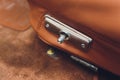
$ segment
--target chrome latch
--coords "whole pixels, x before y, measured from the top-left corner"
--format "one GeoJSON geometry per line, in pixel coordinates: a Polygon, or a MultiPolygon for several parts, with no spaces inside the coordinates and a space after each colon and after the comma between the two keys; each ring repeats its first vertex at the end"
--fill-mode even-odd
{"type": "Polygon", "coordinates": [[[71,43],[71,44],[79,47],[85,50],[86,50],[91,46],[92,38],[89,37],[82,33],[67,25],[61,22],[54,18],[49,15],[45,15],[45,26],[47,30],[57,35],[59,35],[58,39],[56,40],[60,43],[62,43],[66,40],[71,43]]]}

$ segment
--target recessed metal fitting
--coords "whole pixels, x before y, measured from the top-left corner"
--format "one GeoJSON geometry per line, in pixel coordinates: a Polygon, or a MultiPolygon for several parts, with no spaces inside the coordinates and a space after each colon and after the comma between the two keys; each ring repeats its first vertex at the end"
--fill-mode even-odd
{"type": "Polygon", "coordinates": [[[55,53],[55,51],[51,48],[47,50],[47,54],[50,55],[54,55],[55,53]]]}
{"type": "Polygon", "coordinates": [[[55,59],[59,59],[58,58],[54,49],[52,48],[51,48],[47,50],[47,54],[51,57],[55,59]]]}
{"type": "Polygon", "coordinates": [[[69,38],[69,34],[62,32],[60,32],[59,35],[59,37],[57,41],[61,44],[63,42],[65,41],[63,40],[68,40],[69,38]]]}
{"type": "Polygon", "coordinates": [[[94,66],[94,65],[87,62],[79,58],[74,56],[69,56],[74,60],[87,67],[91,69],[91,70],[98,71],[98,67],[94,66]]]}
{"type": "Polygon", "coordinates": [[[55,35],[59,35],[58,40],[56,40],[60,43],[64,43],[62,42],[66,40],[69,42],[74,45],[83,49],[86,50],[91,46],[92,38],[91,38],[86,35],[82,33],[67,25],[54,18],[49,15],[45,15],[45,26],[47,30],[55,34],[55,35]],[[65,34],[61,34],[61,32],[63,33],[65,34]]]}

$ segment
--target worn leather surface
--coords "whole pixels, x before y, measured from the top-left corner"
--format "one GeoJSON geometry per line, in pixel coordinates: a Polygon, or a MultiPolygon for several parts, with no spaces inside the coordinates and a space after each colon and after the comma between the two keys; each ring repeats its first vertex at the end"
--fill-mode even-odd
{"type": "Polygon", "coordinates": [[[13,29],[18,30],[27,30],[25,29],[29,28],[30,24],[29,19],[29,10],[30,12],[29,6],[26,0],[0,0],[0,24],[13,29]]]}

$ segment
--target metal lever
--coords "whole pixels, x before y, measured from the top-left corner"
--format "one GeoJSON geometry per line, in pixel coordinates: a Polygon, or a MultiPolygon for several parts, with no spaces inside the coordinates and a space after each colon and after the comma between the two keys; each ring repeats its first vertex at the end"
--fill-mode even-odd
{"type": "Polygon", "coordinates": [[[63,42],[65,41],[63,40],[68,40],[69,37],[68,34],[67,34],[63,32],[61,32],[59,37],[57,41],[61,44],[63,42]]]}

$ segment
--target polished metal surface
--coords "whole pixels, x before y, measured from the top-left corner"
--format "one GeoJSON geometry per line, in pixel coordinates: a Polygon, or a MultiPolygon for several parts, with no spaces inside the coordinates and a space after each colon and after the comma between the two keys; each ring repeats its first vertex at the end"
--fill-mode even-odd
{"type": "Polygon", "coordinates": [[[69,34],[67,34],[63,32],[62,31],[59,35],[58,41],[61,45],[62,42],[64,42],[64,40],[68,40],[69,38],[69,34]]]}
{"type": "Polygon", "coordinates": [[[64,41],[66,38],[66,36],[65,35],[61,35],[61,34],[62,33],[66,33],[64,34],[68,35],[69,40],[68,38],[67,41],[68,41],[74,45],[76,46],[76,45],[81,48],[86,50],[90,47],[92,40],[93,39],[89,37],[82,33],[78,31],[63,23],[54,18],[49,15],[45,15],[45,26],[48,31],[52,32],[57,35],[60,35],[62,36],[58,38],[59,41],[57,42],[61,42],[60,43],[64,41]]]}

